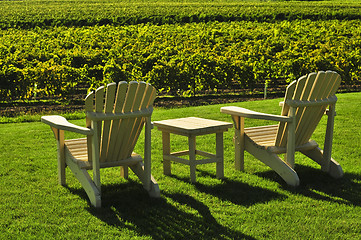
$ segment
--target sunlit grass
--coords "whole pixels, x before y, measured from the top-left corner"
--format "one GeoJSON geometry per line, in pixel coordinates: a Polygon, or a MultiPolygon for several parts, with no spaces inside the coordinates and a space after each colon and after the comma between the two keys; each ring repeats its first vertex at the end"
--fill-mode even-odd
{"type": "MultiPolygon", "coordinates": [[[[133,173],[128,181],[120,178],[118,169],[102,169],[103,197],[103,207],[99,209],[90,208],[85,192],[67,168],[67,186],[63,187],[57,184],[56,143],[48,126],[39,122],[31,122],[0,124],[0,195],[2,199],[0,206],[0,239],[192,239],[359,239],[361,234],[361,127],[359,105],[361,101],[361,93],[338,94],[337,112],[332,155],[343,167],[346,176],[336,181],[321,171],[318,165],[298,154],[296,158],[296,167],[301,183],[297,188],[288,187],[281,178],[261,162],[246,153],[244,173],[234,170],[233,129],[225,133],[224,139],[225,159],[225,180],[216,179],[216,169],[215,164],[197,166],[197,183],[191,184],[189,180],[189,168],[181,164],[172,164],[172,176],[163,176],[161,132],[156,129],[152,129],[152,172],[161,190],[161,199],[150,199],[133,173]]],[[[261,101],[172,109],[155,109],[152,121],[190,116],[201,117],[231,122],[229,115],[220,113],[220,106],[235,105],[259,111],[276,114],[280,112],[278,105],[279,99],[261,101]]],[[[214,135],[197,138],[197,148],[210,152],[214,151],[214,135]]],[[[323,118],[313,137],[322,146],[326,122],[323,118]]],[[[186,138],[172,135],[171,142],[179,149],[187,148],[186,138]]],[[[71,122],[81,125],[85,124],[84,117],[74,117],[71,122]]],[[[264,123],[246,120],[246,127],[264,123]]],[[[143,145],[141,139],[135,150],[141,154],[143,145]]],[[[77,137],[73,134],[66,134],[67,138],[77,137]]]]}

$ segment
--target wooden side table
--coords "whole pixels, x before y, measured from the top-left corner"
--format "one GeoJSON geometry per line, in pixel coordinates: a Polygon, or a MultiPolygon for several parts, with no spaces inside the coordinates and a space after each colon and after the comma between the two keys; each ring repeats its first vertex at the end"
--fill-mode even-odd
{"type": "Polygon", "coordinates": [[[223,133],[234,126],[232,123],[193,117],[188,117],[186,118],[172,119],[160,121],[155,121],[154,124],[162,132],[163,152],[163,168],[165,175],[171,175],[171,161],[185,164],[190,166],[190,176],[191,182],[196,182],[196,165],[211,163],[216,163],[216,174],[217,178],[224,178],[224,166],[223,133]],[[216,154],[212,154],[204,151],[196,150],[196,136],[209,134],[216,133],[216,154]],[[170,133],[186,136],[188,137],[189,150],[171,153],[170,144],[170,133]],[[206,159],[196,160],[196,154],[207,158],[206,159]],[[179,157],[184,155],[189,155],[189,160],[179,157]]]}

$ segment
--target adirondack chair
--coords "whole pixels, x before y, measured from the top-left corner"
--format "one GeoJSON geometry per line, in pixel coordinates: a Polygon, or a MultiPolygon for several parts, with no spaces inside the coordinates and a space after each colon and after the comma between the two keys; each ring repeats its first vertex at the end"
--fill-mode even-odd
{"type": "Polygon", "coordinates": [[[310,158],[321,165],[321,170],[327,172],[333,177],[338,178],[343,176],[343,171],[341,167],[331,156],[335,110],[335,104],[337,100],[335,94],[340,84],[341,80],[340,76],[335,72],[329,71],[325,72],[321,71],[317,73],[311,73],[300,78],[289,85],[286,90],[284,101],[279,104],[282,108],[281,115],[266,114],[253,111],[244,108],[232,106],[221,108],[221,112],[231,115],[234,123],[235,131],[235,166],[237,170],[244,170],[244,150],[245,150],[270,167],[290,185],[295,186],[299,185],[299,178],[294,169],[295,161],[295,151],[298,151],[310,158]],[[314,131],[320,120],[326,112],[328,118],[323,152],[319,147],[317,143],[310,139],[314,131]],[[244,118],[264,119],[265,120],[278,121],[280,124],[256,127],[244,128],[244,118]],[[285,153],[285,162],[277,155],[285,153]]]}
{"type": "Polygon", "coordinates": [[[86,127],[81,127],[70,123],[64,118],[60,116],[44,116],[41,118],[42,122],[48,124],[53,131],[57,141],[58,153],[58,170],[59,184],[65,185],[65,169],[67,165],[70,168],[85,190],[93,206],[97,207],[101,207],[101,192],[100,169],[110,167],[121,166],[121,175],[126,178],[128,177],[128,166],[138,176],[144,187],[152,197],[159,197],[160,193],[158,185],[151,175],[151,115],[153,110],[152,105],[156,95],[156,90],[149,84],[142,82],[120,82],[119,84],[113,83],[107,85],[106,92],[104,87],[98,88],[95,92],[91,92],[85,99],[86,123],[86,127]],[[139,154],[133,153],[133,149],[145,124],[144,163],[142,158],[139,154]],[[73,132],[85,135],[85,138],[64,140],[64,130],[73,132]],[[88,170],[93,170],[93,180],[89,175],[88,170]]]}

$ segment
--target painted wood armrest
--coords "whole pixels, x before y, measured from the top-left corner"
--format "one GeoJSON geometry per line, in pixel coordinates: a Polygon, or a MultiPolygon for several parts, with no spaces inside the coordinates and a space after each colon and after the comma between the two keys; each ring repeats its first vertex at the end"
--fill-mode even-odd
{"type": "Polygon", "coordinates": [[[221,108],[221,112],[224,113],[237,116],[250,118],[257,119],[270,120],[274,121],[287,122],[292,122],[292,118],[285,116],[275,115],[262,113],[254,111],[239,107],[234,106],[230,106],[228,107],[223,107],[221,108]]]}
{"type": "Polygon", "coordinates": [[[45,116],[41,117],[41,121],[46,124],[57,129],[69,131],[82,134],[85,135],[93,135],[93,130],[88,128],[78,126],[67,121],[64,117],[55,115],[51,115],[53,116],[45,116]]]}

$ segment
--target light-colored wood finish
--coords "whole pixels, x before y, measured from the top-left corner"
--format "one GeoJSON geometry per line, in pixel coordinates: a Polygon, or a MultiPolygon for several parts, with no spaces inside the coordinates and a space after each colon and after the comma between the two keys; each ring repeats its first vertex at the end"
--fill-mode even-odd
{"type": "Polygon", "coordinates": [[[154,124],[158,129],[163,131],[167,131],[171,130],[171,132],[175,134],[187,136],[192,135],[203,135],[211,133],[227,131],[228,128],[233,127],[231,123],[207,119],[195,117],[186,117],[188,118],[168,119],[170,120],[155,121],[154,124]]]}
{"type": "Polygon", "coordinates": [[[230,115],[234,116],[250,118],[266,120],[278,121],[283,122],[291,122],[291,120],[289,117],[262,113],[249,110],[244,108],[234,106],[231,106],[227,107],[223,107],[222,109],[222,113],[230,114],[230,115]]]}
{"type": "MultiPolygon", "coordinates": [[[[164,132],[163,130],[162,134],[163,152],[163,156],[170,156],[171,151],[170,142],[170,133],[168,132],[164,132]]],[[[169,159],[165,159],[164,157],[163,162],[163,173],[166,175],[171,175],[171,163],[169,159]]]]}
{"type": "Polygon", "coordinates": [[[244,170],[243,166],[244,150],[248,151],[257,158],[277,172],[289,185],[295,186],[299,185],[299,179],[297,174],[294,170],[295,163],[294,161],[295,151],[299,151],[312,159],[321,165],[321,170],[327,172],[332,176],[337,178],[343,176],[343,171],[341,167],[331,156],[332,148],[333,130],[335,111],[335,106],[337,99],[335,95],[341,81],[340,75],[333,71],[319,72],[306,75],[293,82],[287,87],[284,101],[279,104],[282,108],[281,115],[274,115],[261,113],[238,107],[230,106],[221,108],[221,112],[231,115],[234,123],[235,131],[235,162],[237,170],[244,170]],[[324,146],[324,151],[321,150],[316,142],[310,139],[325,111],[328,117],[324,146]],[[244,118],[249,118],[278,121],[279,125],[273,125],[248,128],[244,128],[244,118]],[[277,155],[285,153],[285,159],[283,160],[277,155]]]}
{"type": "Polygon", "coordinates": [[[196,166],[200,164],[216,163],[216,178],[224,178],[224,166],[223,133],[233,126],[232,123],[194,117],[188,117],[186,118],[172,119],[160,121],[155,121],[154,124],[162,132],[163,150],[163,169],[165,175],[171,175],[171,161],[189,165],[190,169],[190,182],[196,182],[196,166]],[[196,149],[196,136],[210,134],[216,133],[216,154],[214,154],[202,151],[196,149]],[[170,133],[188,137],[188,150],[177,152],[171,152],[170,146],[170,133]],[[205,159],[196,159],[197,154],[207,158],[205,159]],[[189,160],[180,157],[185,155],[189,155],[189,160]]]}
{"type": "Polygon", "coordinates": [[[96,207],[101,207],[101,180],[100,169],[110,167],[121,167],[121,175],[128,178],[128,167],[136,174],[143,184],[143,186],[149,193],[153,197],[159,197],[160,193],[158,185],[151,175],[151,130],[152,128],[151,117],[153,110],[152,106],[156,95],[156,91],[151,85],[144,82],[121,82],[118,84],[114,83],[108,84],[106,88],[100,87],[94,92],[89,93],[85,99],[86,121],[86,127],[80,127],[70,123],[64,118],[60,116],[46,116],[42,117],[42,122],[50,125],[57,140],[58,150],[58,167],[59,183],[65,186],[65,167],[68,166],[82,185],[86,192],[92,205],[96,207]],[[144,151],[144,160],[140,155],[133,152],[135,145],[142,130],[144,125],[145,136],[144,151]],[[88,136],[85,138],[64,140],[64,130],[78,133],[88,136]],[[92,177],[88,174],[89,169],[93,171],[92,177]]]}
{"type": "Polygon", "coordinates": [[[232,119],[234,123],[235,131],[234,139],[235,149],[235,169],[241,171],[245,170],[244,169],[244,133],[245,135],[244,128],[244,117],[243,117],[232,115],[232,119]]]}
{"type": "Polygon", "coordinates": [[[44,116],[41,118],[42,122],[47,124],[53,128],[60,130],[64,130],[73,132],[85,135],[93,135],[93,133],[92,129],[90,129],[83,127],[78,126],[67,121],[64,117],[60,116],[44,116]]]}

